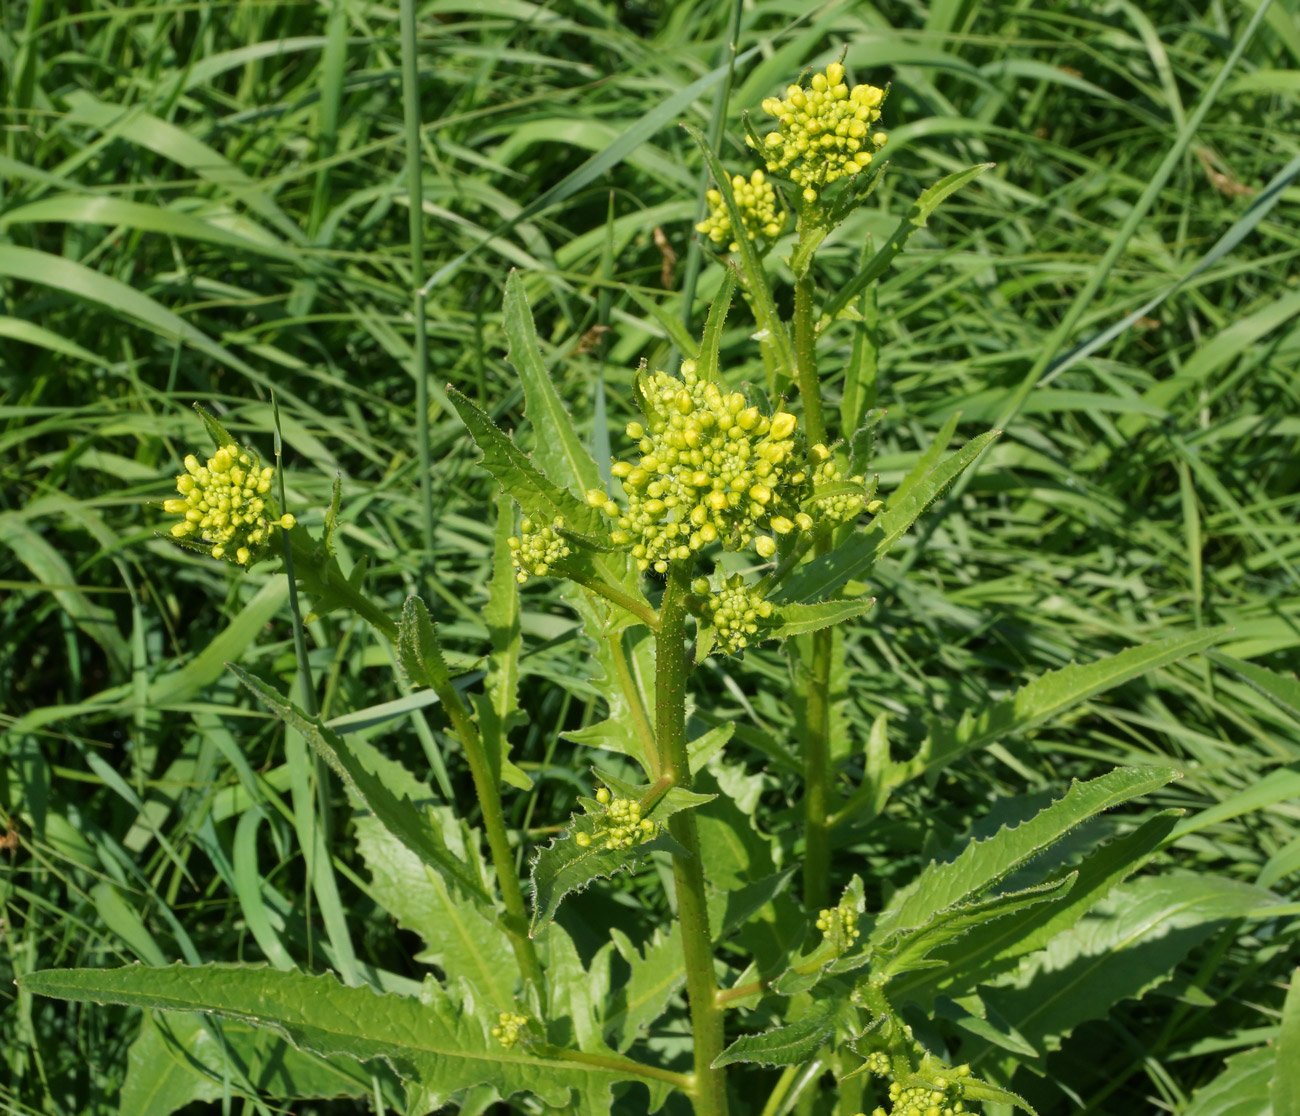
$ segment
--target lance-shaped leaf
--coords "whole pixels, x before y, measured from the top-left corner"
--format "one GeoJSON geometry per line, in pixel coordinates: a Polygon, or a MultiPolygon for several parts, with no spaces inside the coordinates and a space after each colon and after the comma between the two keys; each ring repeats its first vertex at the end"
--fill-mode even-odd
{"type": "Polygon", "coordinates": [[[584,495],[589,490],[602,487],[597,466],[580,438],[547,370],[539,345],[534,322],[522,279],[516,270],[511,270],[507,279],[504,301],[504,327],[508,344],[508,360],[519,374],[524,393],[526,416],[534,431],[534,457],[545,476],[573,492],[584,495]]]}
{"type": "Polygon", "coordinates": [[[1155,789],[1177,777],[1179,773],[1167,768],[1121,768],[1085,783],[1073,782],[1067,795],[1014,828],[1004,827],[987,840],[973,842],[954,860],[942,863],[932,862],[913,883],[898,891],[878,920],[871,937],[873,946],[888,948],[891,937],[928,923],[936,914],[986,890],[1088,818],[1114,806],[1155,789]]]}
{"type": "Polygon", "coordinates": [[[719,352],[723,329],[732,299],[736,281],[736,272],[729,266],[724,269],[723,279],[709,311],[697,362],[696,371],[701,380],[719,381],[719,352]]]}
{"type": "Polygon", "coordinates": [[[229,668],[273,714],[304,738],[338,775],[350,793],[354,794],[392,835],[428,865],[484,903],[491,903],[491,899],[463,862],[449,852],[440,827],[428,812],[421,809],[403,794],[396,793],[360,762],[342,738],[296,706],[276,690],[233,663],[229,668]]]}
{"type": "Polygon", "coordinates": [[[1049,907],[1038,907],[976,928],[958,943],[940,951],[939,957],[949,962],[944,969],[896,981],[891,988],[891,997],[896,1003],[911,999],[928,1005],[934,992],[941,987],[948,996],[970,988],[1014,964],[1019,957],[1044,947],[1052,938],[1074,925],[1111,890],[1148,861],[1161,846],[1183,812],[1179,809],[1159,812],[1132,832],[1088,852],[1080,864],[1073,887],[1065,898],[1049,907]]]}
{"type": "Polygon", "coordinates": [[[946,198],[995,164],[979,164],[947,176],[925,190],[909,210],[887,242],[866,265],[845,284],[824,310],[832,319],[854,298],[885,271],[913,234],[926,225],[928,218],[946,198]]]}
{"type": "Polygon", "coordinates": [[[1238,673],[1256,690],[1270,699],[1294,717],[1300,720],[1300,680],[1294,675],[1279,674],[1266,668],[1214,651],[1207,656],[1213,661],[1238,673]]]}
{"type": "Polygon", "coordinates": [[[1172,637],[1133,648],[1093,663],[1071,665],[1042,676],[1006,698],[977,712],[966,712],[956,725],[935,726],[910,764],[909,778],[945,766],[964,754],[991,744],[1010,734],[1025,731],[1095,695],[1210,646],[1224,638],[1231,629],[1217,628],[1172,637]]]}
{"type": "Polygon", "coordinates": [[[786,582],[780,598],[790,602],[813,602],[822,600],[852,579],[861,577],[899,541],[925,509],[951,481],[967,468],[1001,432],[990,431],[974,439],[933,469],[911,489],[906,497],[876,517],[865,531],[853,536],[835,550],[800,567],[786,582]]]}
{"type": "Polygon", "coordinates": [[[766,1065],[796,1065],[808,1061],[834,1034],[834,1018],[827,1013],[818,1014],[760,1034],[743,1036],[735,1041],[714,1059],[712,1066],[718,1068],[738,1062],[748,1062],[766,1065]]]}
{"type": "Polygon", "coordinates": [[[824,601],[814,604],[787,604],[778,606],[774,616],[780,621],[774,629],[761,630],[761,638],[766,640],[806,634],[862,616],[874,606],[875,598],[863,598],[855,600],[824,601]]]}
{"type": "Polygon", "coordinates": [[[457,1005],[437,984],[427,981],[419,998],[377,993],[366,987],[346,987],[331,976],[238,965],[176,966],[159,969],[136,965],[117,969],[42,970],[25,975],[21,984],[32,993],[82,1002],[121,1004],[149,1009],[209,1012],[273,1030],[299,1047],[327,1057],[343,1055],[362,1061],[385,1059],[406,1082],[410,1110],[427,1111],[445,1104],[455,1092],[485,1083],[507,1097],[519,1092],[531,1092],[548,1105],[593,1116],[610,1112],[612,1084],[626,1080],[644,1080],[651,1092],[651,1111],[660,1105],[666,1091],[663,1083],[640,1077],[632,1070],[589,1065],[543,1053],[530,1053],[523,1042],[507,1050],[488,1034],[489,1024],[457,1005]]]}
{"type": "Polygon", "coordinates": [[[494,424],[489,416],[459,391],[449,386],[447,394],[483,455],[481,463],[519,504],[526,515],[538,517],[547,524],[558,516],[580,533],[603,539],[607,534],[602,516],[592,507],[552,481],[535,467],[529,457],[515,446],[512,440],[494,424]]]}
{"type": "MultiPolygon", "coordinates": [[[[1106,1016],[1117,1002],[1141,996],[1167,979],[1187,954],[1213,935],[1229,920],[1264,914],[1282,901],[1266,890],[1222,877],[1184,874],[1140,877],[1118,887],[1070,930],[1054,937],[1045,949],[1025,958],[1019,968],[982,993],[986,1001],[1041,1053],[1057,1049],[1062,1039],[1082,1022],[1106,1016]]],[[[989,1052],[982,1040],[971,1040],[974,1048],[963,1052],[962,1059],[974,1065],[989,1052]]]]}
{"type": "Polygon", "coordinates": [[[1275,1046],[1269,1045],[1226,1057],[1223,1071],[1215,1078],[1197,1088],[1186,1107],[1180,1108],[1181,1116],[1280,1116],[1270,1096],[1270,1083],[1278,1065],[1279,1052],[1275,1046]]]}
{"type": "MultiPolygon", "coordinates": [[[[608,878],[618,872],[633,870],[654,851],[668,851],[682,856],[686,851],[662,829],[651,840],[627,848],[609,849],[597,827],[604,808],[595,800],[582,799],[588,812],[574,815],[564,831],[534,857],[531,876],[534,913],[530,934],[534,935],[552,919],[561,901],[570,893],[584,889],[597,879],[608,878]],[[591,839],[582,846],[576,838],[581,833],[591,839]]],[[[644,814],[647,819],[659,823],[678,812],[712,800],[716,796],[699,794],[680,788],[671,788],[644,814]]],[[[599,778],[620,796],[632,801],[643,801],[652,786],[626,783],[604,772],[598,772],[599,778]]]]}
{"type": "Polygon", "coordinates": [[[960,904],[936,913],[922,926],[899,935],[891,944],[883,961],[873,967],[873,972],[892,978],[912,971],[947,966],[948,962],[929,957],[934,951],[962,937],[976,927],[987,925],[1000,918],[1026,909],[1060,901],[1069,893],[1075,882],[1077,874],[1071,873],[1062,879],[1010,893],[960,904]]]}

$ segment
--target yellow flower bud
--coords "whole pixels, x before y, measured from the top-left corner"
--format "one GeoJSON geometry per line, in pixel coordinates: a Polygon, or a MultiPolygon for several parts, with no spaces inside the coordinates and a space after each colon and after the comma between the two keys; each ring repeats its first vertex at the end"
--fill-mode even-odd
{"type": "Polygon", "coordinates": [[[758,536],[755,541],[755,548],[760,557],[767,559],[772,557],[776,550],[776,541],[769,536],[758,536]]]}

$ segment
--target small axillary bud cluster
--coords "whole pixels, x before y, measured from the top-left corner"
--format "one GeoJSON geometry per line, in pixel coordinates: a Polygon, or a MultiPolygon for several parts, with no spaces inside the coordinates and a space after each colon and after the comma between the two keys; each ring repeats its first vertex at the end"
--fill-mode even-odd
{"type": "MultiPolygon", "coordinates": [[[[864,484],[864,475],[846,477],[836,464],[830,450],[820,443],[809,449],[809,459],[813,464],[812,481],[814,496],[818,487],[847,482],[860,489],[864,484]]],[[[837,525],[857,518],[864,509],[864,496],[857,493],[841,493],[816,499],[816,509],[819,520],[837,525]]]]}
{"type": "Polygon", "coordinates": [[[557,529],[564,526],[563,517],[556,516],[551,524],[537,527],[530,518],[525,517],[520,524],[521,534],[517,537],[512,536],[508,540],[513,565],[516,571],[516,580],[521,584],[526,583],[530,575],[540,577],[548,575],[556,564],[571,553],[569,545],[557,529]]]}
{"type": "MultiPolygon", "coordinates": [[[[928,1085],[918,1085],[904,1088],[895,1080],[889,1086],[890,1108],[876,1107],[870,1116],[959,1116],[967,1110],[962,1098],[964,1092],[962,1079],[970,1076],[971,1071],[968,1065],[955,1067],[956,1080],[937,1080],[928,1085]]],[[[867,1068],[872,1073],[887,1077],[891,1072],[889,1060],[882,1052],[875,1052],[867,1057],[867,1068]]],[[[861,1112],[856,1116],[866,1116],[861,1112]]]]}
{"type": "MultiPolygon", "coordinates": [[[[629,503],[626,511],[599,489],[588,492],[587,501],[617,522],[611,537],[616,546],[627,546],[639,569],[667,573],[669,561],[684,560],[717,540],[728,550],[743,550],[763,528],[782,533],[795,529],[811,530],[813,519],[799,510],[799,500],[808,491],[809,473],[795,452],[796,416],[784,411],[765,417],[739,393],[725,393],[717,383],[698,378],[693,361],[683,361],[680,379],[658,370],[643,382],[648,427],[634,421],[627,426],[627,435],[638,441],[641,456],[635,461],[615,461],[611,473],[621,481],[629,503]]],[[[770,558],[777,548],[771,536],[760,536],[754,543],[760,557],[770,558]]]]}
{"type": "Polygon", "coordinates": [[[641,818],[641,803],[619,797],[613,797],[608,789],[600,788],[596,793],[596,800],[604,808],[594,816],[594,835],[579,830],[573,839],[579,848],[588,848],[596,841],[606,850],[621,850],[645,843],[656,835],[659,826],[648,818],[641,818]]]}
{"type": "Polygon", "coordinates": [[[844,83],[845,69],[839,62],[830,64],[824,73],[814,74],[807,89],[791,84],[784,99],[772,97],[762,102],[763,111],[778,120],[777,130],[765,136],[763,150],[768,171],[787,175],[802,188],[805,202],[815,202],[821,189],[840,178],[857,174],[870,164],[874,153],[888,140],[884,132],[871,130],[879,117],[884,90],[864,83],[850,88],[844,83]]]}
{"type": "Polygon", "coordinates": [[[171,528],[171,536],[180,539],[196,536],[211,545],[213,558],[228,558],[246,567],[265,551],[277,528],[288,530],[296,524],[291,514],[275,516],[273,501],[269,495],[274,468],[262,467],[256,455],[234,446],[223,446],[202,466],[193,454],[185,458],[186,473],[177,476],[177,489],[181,498],[164,501],[164,511],[185,517],[171,528]]]}
{"type": "MultiPolygon", "coordinates": [[[[748,180],[742,175],[734,175],[731,181],[734,198],[741,215],[745,236],[752,241],[774,241],[783,231],[786,221],[786,212],[778,210],[775,190],[761,170],[755,169],[748,180]]],[[[729,249],[733,252],[739,250],[730,216],[721,191],[711,188],[706,195],[710,210],[710,216],[695,226],[698,232],[705,235],[716,245],[730,240],[729,249]]]]}
{"type": "Polygon", "coordinates": [[[527,1016],[507,1011],[501,1011],[498,1016],[498,1024],[492,1027],[490,1033],[500,1044],[504,1049],[509,1049],[515,1045],[518,1040],[521,1028],[525,1027],[529,1021],[527,1016]]]}
{"type": "Polygon", "coordinates": [[[692,587],[697,596],[703,597],[702,607],[709,621],[716,630],[718,646],[727,654],[738,654],[760,632],[775,615],[775,609],[756,586],[747,586],[742,575],[736,574],[727,580],[717,593],[710,593],[711,586],[706,578],[697,579],[692,587]]]}
{"type": "Polygon", "coordinates": [[[858,927],[858,913],[852,901],[844,900],[836,908],[821,909],[814,926],[825,935],[837,953],[842,953],[853,945],[858,939],[861,933],[858,927]]]}

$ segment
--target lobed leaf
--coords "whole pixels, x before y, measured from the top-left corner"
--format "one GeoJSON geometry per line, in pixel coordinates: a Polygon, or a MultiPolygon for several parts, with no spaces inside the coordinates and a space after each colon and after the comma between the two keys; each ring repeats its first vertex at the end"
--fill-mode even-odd
{"type": "MultiPolygon", "coordinates": [[[[427,1111],[447,1103],[454,1093],[481,1084],[493,1085],[504,1099],[518,1092],[531,1092],[547,1104],[586,1114],[609,1113],[612,1085],[623,1080],[643,1080],[623,1070],[592,1066],[528,1051],[522,1043],[507,1050],[488,1035],[488,1024],[452,1001],[439,985],[427,980],[419,998],[377,993],[366,987],[345,987],[334,977],[250,966],[227,964],[154,968],[137,965],[111,970],[77,969],[35,971],[20,978],[28,992],[81,1002],[110,1003],[160,1010],[209,1012],[273,1030],[300,1048],[325,1056],[344,1055],[363,1062],[378,1058],[387,1061],[407,1083],[409,1109],[427,1111]]],[[[647,1080],[653,1112],[664,1099],[665,1086],[647,1080]]]]}
{"type": "Polygon", "coordinates": [[[809,633],[850,620],[865,614],[875,605],[875,597],[853,600],[822,601],[815,604],[786,604],[778,606],[775,615],[780,621],[777,627],[762,633],[763,640],[779,639],[809,633]]]}
{"type": "Polygon", "coordinates": [[[491,899],[463,862],[448,851],[441,829],[427,811],[420,809],[404,795],[392,791],[383,780],[365,767],[339,736],[300,709],[273,688],[235,664],[228,664],[231,671],[278,718],[303,737],[337,774],[349,792],[355,795],[393,836],[426,864],[485,903],[491,904],[491,899]]]}
{"type": "Polygon", "coordinates": [[[1083,821],[1125,801],[1156,789],[1179,776],[1170,768],[1122,768],[1087,782],[1074,782],[1065,796],[1013,829],[1005,827],[986,840],[972,842],[956,859],[942,863],[932,862],[913,883],[897,892],[878,920],[870,941],[877,947],[886,946],[892,936],[927,924],[934,916],[989,888],[1083,821]]]}

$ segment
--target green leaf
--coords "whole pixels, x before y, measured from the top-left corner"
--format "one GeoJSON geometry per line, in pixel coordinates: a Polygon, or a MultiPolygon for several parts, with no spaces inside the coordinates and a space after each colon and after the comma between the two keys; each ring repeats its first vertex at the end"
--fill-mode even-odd
{"type": "Polygon", "coordinates": [[[743,1036],[735,1041],[714,1059],[712,1066],[718,1068],[739,1062],[748,1062],[766,1065],[797,1065],[809,1060],[834,1033],[834,1023],[830,1014],[819,1014],[761,1034],[743,1036]]]}
{"type": "Polygon", "coordinates": [[[533,317],[520,274],[512,269],[507,278],[504,302],[504,327],[508,343],[508,360],[520,375],[525,401],[525,414],[534,431],[534,457],[545,476],[583,498],[588,490],[603,489],[597,466],[578,435],[546,368],[539,346],[533,317]]]}
{"type": "MultiPolygon", "coordinates": [[[[499,1011],[513,1007],[518,968],[507,936],[497,923],[493,911],[465,896],[395,837],[372,815],[354,819],[357,848],[371,875],[370,896],[404,928],[422,937],[426,947],[415,959],[440,966],[449,981],[466,980],[473,987],[477,998],[499,1011]]],[[[450,854],[476,878],[483,878],[486,872],[478,851],[479,837],[448,807],[429,806],[450,854]]],[[[391,790],[403,792],[411,802],[426,802],[433,793],[397,762],[376,753],[372,746],[356,741],[351,744],[367,768],[377,773],[391,790]]]]}
{"type": "Polygon", "coordinates": [[[1047,903],[1056,904],[1069,894],[1076,880],[1076,873],[1070,873],[1062,879],[990,898],[960,904],[938,912],[922,926],[902,934],[885,950],[883,963],[872,963],[873,975],[878,973],[891,978],[916,970],[949,966],[947,961],[930,959],[930,954],[941,947],[962,938],[973,929],[991,924],[997,919],[1047,903]]]}
{"type": "Polygon", "coordinates": [[[127,1072],[119,1100],[120,1116],[167,1116],[194,1101],[220,1101],[228,1089],[239,1096],[238,1084],[230,1080],[230,1060],[241,1066],[263,1096],[279,1099],[362,1097],[372,1094],[371,1074],[351,1059],[327,1059],[299,1050],[268,1031],[229,1021],[220,1026],[220,1041],[192,1015],[172,1014],[157,1020],[146,1011],[140,1031],[128,1051],[127,1072]]]}
{"type": "MultiPolygon", "coordinates": [[[[83,1002],[112,1003],[153,1009],[209,1012],[273,1030],[301,1048],[324,1056],[345,1055],[360,1061],[384,1058],[408,1084],[408,1110],[428,1111],[446,1103],[455,1092],[481,1084],[493,1085],[504,1099],[520,1091],[534,1094],[547,1104],[586,1114],[609,1113],[612,1084],[629,1079],[629,1073],[530,1053],[523,1042],[507,1050],[488,1035],[490,1023],[457,1006],[439,985],[427,980],[419,998],[377,993],[368,988],[346,987],[330,976],[238,965],[150,968],[138,965],[108,970],[78,969],[37,971],[21,977],[22,985],[32,993],[83,1002]]],[[[650,1081],[652,1112],[662,1102],[665,1086],[650,1081]]]]}
{"type": "Polygon", "coordinates": [[[583,890],[596,880],[609,878],[621,871],[634,872],[654,851],[685,852],[664,830],[646,843],[622,849],[608,849],[596,838],[585,848],[578,845],[574,838],[579,833],[594,834],[595,820],[591,814],[578,814],[571,817],[569,824],[549,845],[538,850],[533,859],[531,871],[532,902],[534,908],[530,936],[534,936],[552,920],[559,905],[570,893],[583,890]]]}
{"type": "Polygon", "coordinates": [[[412,685],[436,689],[451,687],[451,679],[431,617],[422,599],[412,595],[404,602],[398,637],[399,662],[412,685]]]}
{"type": "Polygon", "coordinates": [[[892,508],[898,504],[935,468],[941,455],[951,439],[961,416],[961,411],[956,411],[945,422],[929,447],[919,458],[916,464],[899,485],[888,497],[886,505],[892,508]]]}
{"type": "Polygon", "coordinates": [[[604,1030],[611,1043],[622,1053],[630,1048],[645,1027],[663,1014],[671,998],[685,982],[679,924],[674,921],[667,933],[657,929],[640,952],[618,928],[611,928],[611,936],[617,949],[630,968],[629,975],[615,987],[604,1017],[604,1030]]]}
{"type": "Polygon", "coordinates": [[[455,388],[448,386],[448,396],[483,455],[482,465],[520,505],[526,515],[537,517],[548,523],[560,515],[568,525],[581,533],[603,539],[607,534],[602,516],[583,500],[555,484],[535,468],[529,459],[492,421],[487,414],[455,388]]]}
{"type": "Polygon", "coordinates": [[[1085,783],[1074,781],[1065,796],[1014,828],[1004,827],[987,840],[971,842],[956,859],[943,863],[931,862],[914,882],[897,892],[878,920],[870,941],[877,947],[885,946],[893,936],[927,924],[935,915],[996,884],[1083,821],[1128,800],[1158,788],[1177,777],[1177,772],[1166,768],[1121,768],[1085,783]]]}
{"type": "Polygon", "coordinates": [[[969,1077],[962,1080],[963,1098],[984,1103],[994,1103],[1014,1106],[1029,1114],[1029,1116],[1037,1116],[1035,1109],[1017,1094],[976,1077],[969,1077]]]}
{"type": "MultiPolygon", "coordinates": [[[[624,849],[607,849],[598,838],[585,847],[579,846],[574,838],[578,833],[595,834],[596,814],[602,809],[593,799],[583,801],[590,812],[572,816],[568,827],[546,847],[538,851],[533,860],[531,877],[534,913],[530,932],[533,936],[551,920],[561,901],[570,893],[584,889],[597,879],[607,878],[620,871],[633,870],[654,851],[684,852],[663,828],[652,840],[624,849]]],[[[715,797],[675,787],[668,790],[644,816],[650,820],[661,823],[674,814],[710,801],[715,797]]],[[[597,777],[619,796],[636,801],[644,799],[651,786],[627,783],[608,773],[595,769],[597,777]]]]}
{"type": "Polygon", "coordinates": [[[1149,860],[1168,837],[1182,810],[1163,810],[1133,831],[1085,854],[1077,871],[1075,884],[1066,897],[1050,907],[1035,909],[977,928],[950,949],[941,950],[939,956],[947,959],[948,969],[895,983],[890,995],[897,1003],[911,998],[928,1004],[928,996],[937,986],[952,994],[952,989],[969,989],[1026,954],[1044,947],[1053,937],[1075,925],[1084,914],[1120,883],[1149,860]]]}
{"type": "Polygon", "coordinates": [[[1300,1116],[1300,967],[1291,972],[1290,985],[1283,1007],[1276,1047],[1277,1052],[1276,1065],[1270,1087],[1275,1116],[1300,1116]]]}
{"type": "Polygon", "coordinates": [[[1207,648],[1228,635],[1230,628],[1214,628],[1172,637],[1133,648],[1089,664],[1073,664],[1040,677],[1004,699],[977,712],[966,711],[956,725],[935,726],[909,766],[912,776],[948,765],[960,756],[988,745],[1014,733],[1023,732],[1106,690],[1207,648]]]}
{"type": "Polygon", "coordinates": [[[992,167],[992,163],[979,164],[947,176],[925,190],[910,208],[889,239],[873,258],[844,285],[826,307],[825,313],[833,319],[854,298],[886,270],[913,234],[926,225],[929,217],[947,197],[992,167]]]}
{"type": "Polygon", "coordinates": [[[762,640],[778,639],[809,633],[850,620],[865,614],[875,605],[875,598],[863,598],[855,600],[824,601],[814,604],[786,604],[778,606],[775,615],[779,622],[776,628],[761,632],[762,640]]]}
{"type": "Polygon", "coordinates": [[[787,581],[781,594],[782,599],[791,602],[812,602],[822,600],[852,579],[861,577],[899,541],[925,509],[953,479],[966,469],[1001,432],[990,431],[973,439],[917,483],[905,499],[876,517],[866,530],[849,538],[844,544],[829,554],[802,565],[787,581]]]}
{"type": "Polygon", "coordinates": [[[357,797],[395,838],[428,865],[485,903],[491,905],[491,899],[463,862],[448,851],[441,828],[427,811],[421,809],[404,795],[391,790],[382,779],[366,768],[338,735],[304,712],[277,691],[235,664],[229,664],[229,668],[273,714],[302,736],[338,775],[349,792],[357,797]]]}
{"type": "MultiPolygon", "coordinates": [[[[1082,1022],[1103,1017],[1121,1000],[1140,997],[1165,980],[1189,952],[1212,936],[1225,922],[1249,915],[1280,901],[1269,892],[1237,881],[1206,875],[1169,875],[1141,877],[1119,886],[1071,929],[1054,937],[1043,951],[1027,956],[1017,970],[986,990],[983,997],[1042,1054],[1058,1048],[1062,1039],[1082,1022]]],[[[962,1057],[973,1064],[984,1054],[981,1050],[962,1057]]]]}
{"type": "Polygon", "coordinates": [[[1181,1116],[1282,1116],[1274,1107],[1270,1094],[1270,1082],[1280,1065],[1279,1053],[1275,1047],[1265,1046],[1234,1055],[1226,1059],[1224,1068],[1217,1077],[1196,1089],[1181,1116]]]}
{"type": "Polygon", "coordinates": [[[1296,718],[1300,718],[1300,682],[1295,675],[1279,674],[1264,668],[1217,651],[1207,653],[1210,659],[1237,672],[1256,690],[1273,701],[1296,718]]]}
{"type": "Polygon", "coordinates": [[[210,438],[218,449],[225,447],[237,446],[236,441],[226,428],[209,412],[196,402],[192,407],[199,415],[210,438]]]}
{"type": "Polygon", "coordinates": [[[712,304],[707,319],[696,367],[697,374],[701,380],[719,381],[719,352],[723,329],[731,303],[737,277],[734,268],[727,266],[723,272],[723,278],[712,304]]]}

